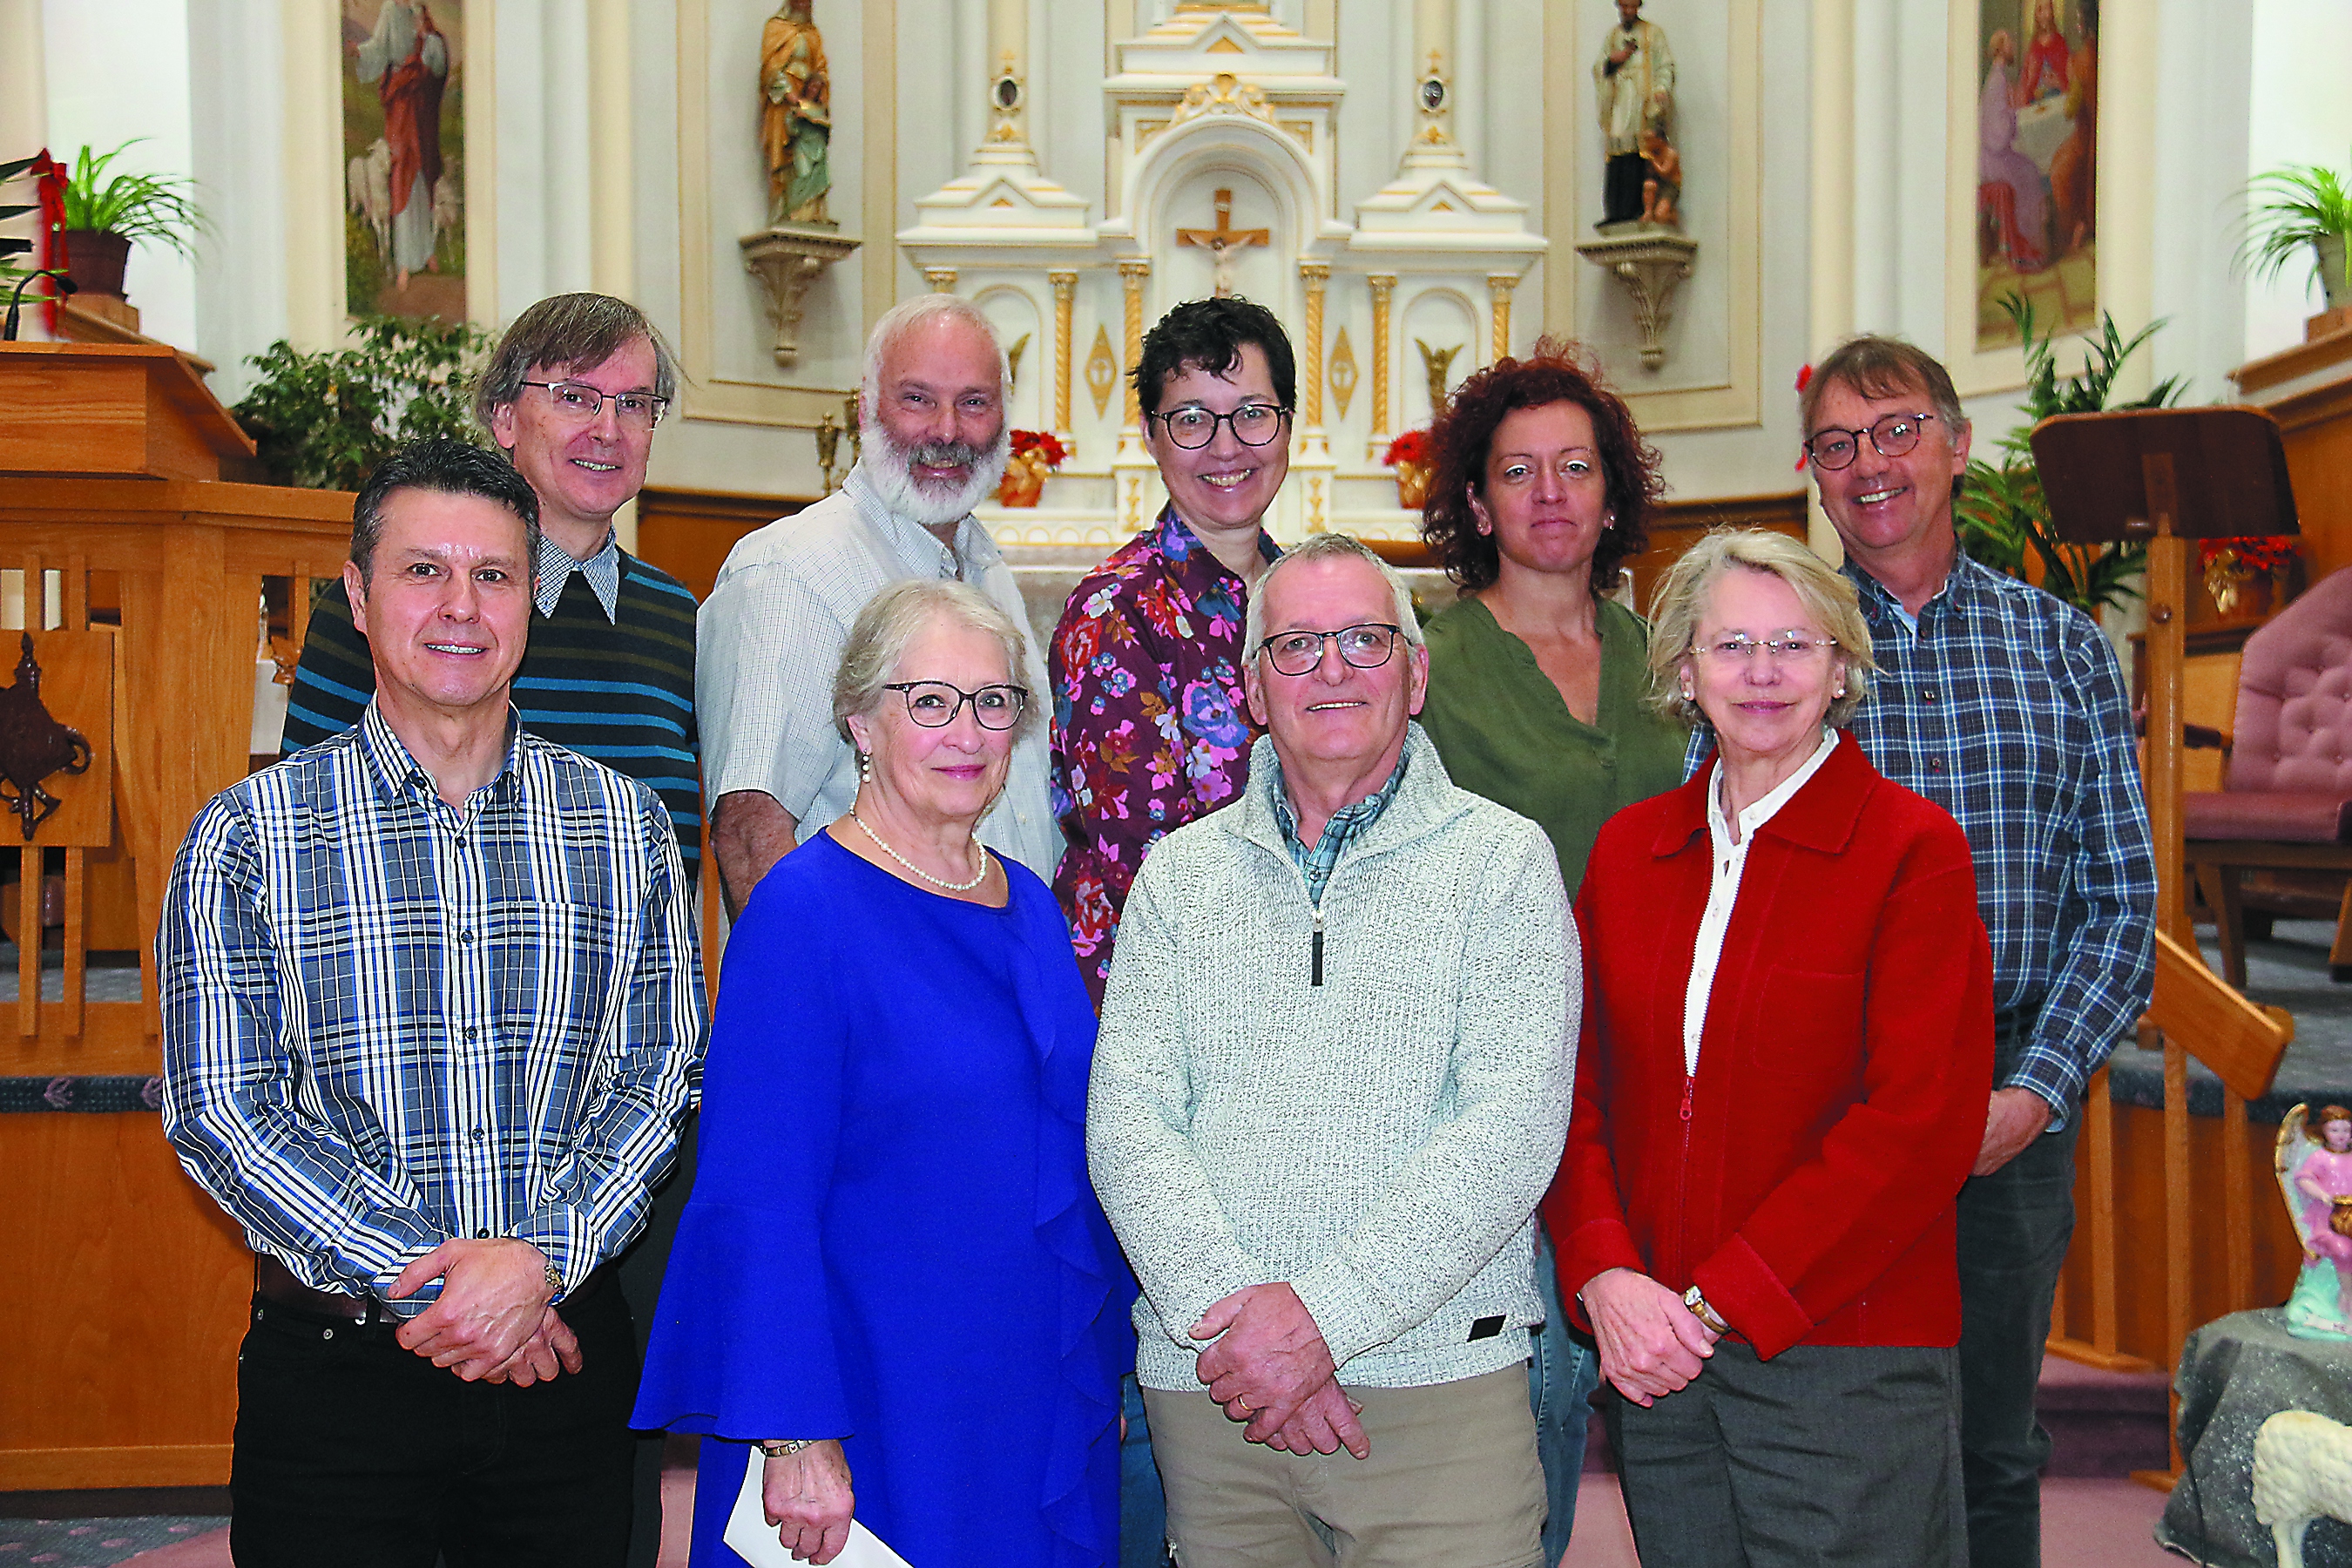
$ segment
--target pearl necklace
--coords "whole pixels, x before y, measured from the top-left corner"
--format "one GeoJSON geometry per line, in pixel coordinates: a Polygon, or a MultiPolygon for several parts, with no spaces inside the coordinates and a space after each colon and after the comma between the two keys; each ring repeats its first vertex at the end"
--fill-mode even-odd
{"type": "Polygon", "coordinates": [[[947,881],[928,873],[909,860],[879,837],[858,815],[853,805],[848,814],[870,840],[899,865],[924,881],[945,890],[960,893],[973,890],[987,878],[990,868],[985,852],[975,837],[971,845],[974,858],[980,869],[970,880],[959,883],[947,881]]]}

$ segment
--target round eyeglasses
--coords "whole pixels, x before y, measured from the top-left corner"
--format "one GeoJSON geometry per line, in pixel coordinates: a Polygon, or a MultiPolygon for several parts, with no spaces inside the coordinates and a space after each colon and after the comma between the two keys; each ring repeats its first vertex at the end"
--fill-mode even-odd
{"type": "Polygon", "coordinates": [[[659,423],[669,400],[640,390],[608,394],[582,383],[523,381],[520,385],[546,389],[557,417],[566,425],[583,426],[598,418],[606,401],[612,402],[619,423],[648,431],[659,423]]]}
{"type": "Polygon", "coordinates": [[[1836,471],[1849,467],[1860,453],[1859,439],[1866,434],[1874,448],[1883,457],[1895,458],[1914,450],[1921,438],[1923,423],[1937,417],[1931,414],[1890,414],[1879,419],[1865,430],[1825,426],[1805,442],[1805,449],[1812,464],[1821,470],[1836,471]]]}
{"type": "Polygon", "coordinates": [[[1734,668],[1751,664],[1759,653],[1775,664],[1806,665],[1837,646],[1835,638],[1813,639],[1790,632],[1778,638],[1752,639],[1741,634],[1703,645],[1695,649],[1722,665],[1734,668]]]}
{"type": "Polygon", "coordinates": [[[984,729],[998,731],[1013,729],[1022,718],[1029,693],[1025,688],[1010,684],[990,684],[970,692],[945,681],[929,680],[887,684],[884,689],[902,693],[910,720],[920,727],[937,729],[951,724],[966,702],[970,702],[978,723],[984,729]]]}
{"type": "Polygon", "coordinates": [[[1311,673],[1321,662],[1326,640],[1336,642],[1344,663],[1357,668],[1369,669],[1383,667],[1392,656],[1396,639],[1402,636],[1402,628],[1391,624],[1363,624],[1329,631],[1288,631],[1267,637],[1260,645],[1277,672],[1295,677],[1311,673]]]}
{"type": "Polygon", "coordinates": [[[1170,440],[1180,448],[1194,451],[1213,442],[1219,424],[1230,425],[1237,440],[1249,447],[1264,447],[1276,439],[1289,410],[1275,405],[1246,404],[1228,414],[1215,414],[1205,408],[1189,405],[1149,416],[1160,420],[1170,440]]]}

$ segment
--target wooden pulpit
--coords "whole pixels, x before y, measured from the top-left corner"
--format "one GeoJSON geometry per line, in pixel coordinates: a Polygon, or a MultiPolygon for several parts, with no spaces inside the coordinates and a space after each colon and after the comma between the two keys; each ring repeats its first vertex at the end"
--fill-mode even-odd
{"type": "MultiPolygon", "coordinates": [[[[156,1116],[160,1017],[152,945],[173,856],[203,802],[247,773],[265,582],[285,578],[299,646],[311,579],[337,574],[348,546],[352,496],[246,483],[255,448],[192,367],[164,346],[0,342],[0,569],[23,574],[24,634],[0,632],[0,669],[37,668],[41,733],[77,733],[90,751],[79,772],[50,772],[38,787],[56,810],[0,813],[0,866],[17,860],[18,1002],[0,1021],[0,1249],[12,1279],[0,1299],[0,1333],[12,1370],[0,1383],[0,1490],[218,1483],[226,1479],[235,1404],[235,1357],[250,1289],[250,1257],[234,1226],[179,1170],[156,1116]],[[139,1001],[86,1000],[94,883],[134,889],[139,1001]],[[43,992],[44,932],[54,965],[43,992]]],[[[0,690],[30,713],[29,693],[0,690]]]]}
{"type": "MultiPolygon", "coordinates": [[[[2163,1153],[2168,1364],[2176,1360],[2190,1329],[2192,1249],[2188,1058],[2192,1053],[2221,1079],[2224,1261],[2233,1301],[2251,1305],[2252,1198],[2245,1102],[2267,1092],[2294,1027],[2289,1015],[2254,1004],[2210,972],[2196,947],[2186,897],[2181,796],[2182,690],[2190,539],[2295,533],[2296,513],[2277,424],[2260,409],[2233,406],[2060,416],[2045,420],[2032,434],[2033,454],[2056,530],[2070,543],[2145,541],[2147,548],[2147,713],[2144,776],[2158,878],[2156,992],[2149,1014],[2164,1038],[2163,1153]]],[[[2090,1106],[2086,1165],[2093,1189],[2087,1221],[2094,1258],[2094,1342],[2114,1346],[2116,1312],[2115,1166],[2112,1127],[2102,1073],[2090,1106]]],[[[2145,1478],[2169,1486],[2170,1476],[2156,1471],[2145,1478]]]]}

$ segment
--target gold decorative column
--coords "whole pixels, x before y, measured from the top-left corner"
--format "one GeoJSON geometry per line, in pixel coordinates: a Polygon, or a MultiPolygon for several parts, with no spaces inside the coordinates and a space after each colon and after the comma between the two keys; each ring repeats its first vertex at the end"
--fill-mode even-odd
{"type": "Polygon", "coordinates": [[[1328,262],[1303,261],[1299,268],[1305,289],[1304,368],[1306,373],[1302,406],[1303,425],[1309,429],[1318,429],[1324,424],[1324,326],[1326,290],[1331,269],[1328,262]]]}
{"type": "Polygon", "coordinates": [[[951,267],[932,267],[924,268],[925,278],[933,291],[943,293],[954,293],[958,276],[957,269],[951,267]]]}
{"type": "Polygon", "coordinates": [[[1372,324],[1370,437],[1367,458],[1376,461],[1383,456],[1388,438],[1391,418],[1391,304],[1397,276],[1374,274],[1366,279],[1370,291],[1372,324]]]}
{"type": "Polygon", "coordinates": [[[1150,271],[1151,262],[1146,258],[1122,258],[1118,265],[1124,293],[1124,343],[1125,426],[1128,430],[1139,434],[1141,422],[1139,404],[1133,380],[1134,368],[1139,363],[1143,328],[1143,289],[1150,271]]]}
{"type": "Polygon", "coordinates": [[[1508,356],[1511,351],[1511,310],[1512,297],[1517,279],[1511,274],[1490,274],[1487,279],[1490,296],[1491,345],[1491,360],[1497,361],[1508,356]]]}
{"type": "Polygon", "coordinates": [[[1054,324],[1055,355],[1054,428],[1062,443],[1075,453],[1075,438],[1072,433],[1072,394],[1074,331],[1074,304],[1077,276],[1076,270],[1051,270],[1047,275],[1054,297],[1055,320],[1054,324]]]}

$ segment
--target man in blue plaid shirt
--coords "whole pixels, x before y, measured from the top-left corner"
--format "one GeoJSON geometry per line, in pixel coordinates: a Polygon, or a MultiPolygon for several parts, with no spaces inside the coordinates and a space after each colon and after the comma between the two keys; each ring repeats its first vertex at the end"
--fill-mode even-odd
{"type": "Polygon", "coordinates": [[[2055,1284],[2073,1228],[2073,1151],[2085,1083],[2151,1000],[2156,874],[2126,700],[2112,647],[2090,618],[2037,589],[1974,563],[1958,549],[1951,499],[1965,468],[1971,434],[1945,367],[1909,343],[1864,336],[1839,346],[1801,388],[1802,429],[1822,505],[1843,542],[1882,671],[1850,728],[1881,772],[1948,808],[1970,840],[1996,979],[1995,1083],[1979,1160],[1959,1197],[1961,1437],[1973,1568],[2027,1568],[2040,1561],[2038,1473],[2051,1448],[2033,1405],[2055,1284]]]}
{"type": "Polygon", "coordinates": [[[650,788],[520,729],[509,699],[530,622],[539,505],[528,481],[499,457],[446,440],[407,447],[378,468],[358,496],[346,585],[377,686],[359,724],[222,792],[199,814],[173,867],[157,942],[163,1026],[164,1127],[187,1171],[240,1224],[257,1256],[232,1462],[232,1550],[240,1565],[471,1563],[619,1565],[629,1543],[635,1352],[629,1312],[608,1264],[643,1226],[698,1075],[703,997],[690,900],[669,813],[650,788]]]}

